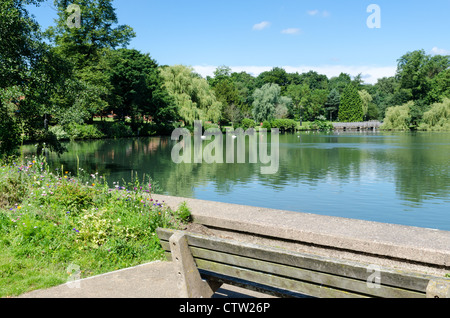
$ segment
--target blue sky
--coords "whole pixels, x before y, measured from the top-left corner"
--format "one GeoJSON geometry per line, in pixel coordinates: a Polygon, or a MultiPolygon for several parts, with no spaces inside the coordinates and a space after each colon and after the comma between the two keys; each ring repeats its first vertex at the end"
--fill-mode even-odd
{"type": "MultiPolygon", "coordinates": [[[[283,67],[289,72],[305,72],[313,70],[331,77],[343,72],[354,76],[361,73],[367,83],[374,83],[380,77],[394,75],[398,58],[409,51],[423,49],[430,54],[450,54],[450,0],[419,1],[415,0],[339,0],[280,0],[115,0],[113,4],[119,19],[119,24],[129,24],[138,34],[129,47],[148,53],[161,65],[183,64],[191,66],[203,76],[211,75],[217,66],[225,65],[231,67],[233,71],[246,71],[256,76],[261,72],[276,67],[283,67]],[[377,4],[381,11],[380,28],[368,28],[367,21],[372,12],[366,12],[370,4],[377,4]]],[[[52,0],[48,0],[41,7],[30,10],[44,28],[52,24],[56,15],[52,0]]]]}

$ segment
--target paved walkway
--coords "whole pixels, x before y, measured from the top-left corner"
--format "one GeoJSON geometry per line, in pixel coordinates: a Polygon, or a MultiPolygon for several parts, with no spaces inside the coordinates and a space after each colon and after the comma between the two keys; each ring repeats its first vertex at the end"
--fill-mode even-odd
{"type": "MultiPolygon", "coordinates": [[[[158,261],[88,278],[54,287],[47,289],[33,291],[22,295],[17,298],[178,298],[180,297],[174,273],[175,271],[172,262],[158,261]]],[[[228,285],[224,285],[216,293],[213,297],[218,298],[228,297],[233,298],[263,298],[268,296],[228,285]]]]}

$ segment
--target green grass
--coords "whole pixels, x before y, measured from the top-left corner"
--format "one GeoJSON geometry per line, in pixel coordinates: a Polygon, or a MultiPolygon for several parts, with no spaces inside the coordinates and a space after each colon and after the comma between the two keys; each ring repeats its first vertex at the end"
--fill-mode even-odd
{"type": "Polygon", "coordinates": [[[67,282],[70,278],[70,269],[73,265],[80,269],[80,278],[83,278],[164,258],[163,250],[155,233],[157,227],[177,228],[190,220],[190,211],[184,203],[177,211],[170,210],[164,202],[156,202],[151,197],[151,183],[139,184],[137,178],[133,184],[109,186],[102,176],[95,174],[75,178],[63,170],[51,171],[45,162],[32,158],[19,163],[3,164],[0,168],[0,297],[16,296],[35,289],[46,288],[67,282]]]}

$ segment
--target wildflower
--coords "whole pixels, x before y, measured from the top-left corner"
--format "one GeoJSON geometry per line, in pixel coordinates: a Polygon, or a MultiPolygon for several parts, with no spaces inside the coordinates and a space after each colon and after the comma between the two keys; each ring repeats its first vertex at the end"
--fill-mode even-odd
{"type": "Polygon", "coordinates": [[[95,186],[95,183],[92,183],[92,186],[95,186]]]}
{"type": "Polygon", "coordinates": [[[17,209],[21,209],[21,206],[18,206],[17,209]]]}

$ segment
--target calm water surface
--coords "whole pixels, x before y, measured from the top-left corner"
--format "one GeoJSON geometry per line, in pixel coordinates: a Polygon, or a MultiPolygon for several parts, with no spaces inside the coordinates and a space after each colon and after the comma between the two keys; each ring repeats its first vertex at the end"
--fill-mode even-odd
{"type": "MultiPolygon", "coordinates": [[[[171,151],[176,142],[167,137],[160,137],[79,142],[66,143],[69,151],[59,158],[52,154],[46,154],[54,169],[64,165],[64,169],[76,173],[78,156],[80,166],[88,172],[106,176],[109,182],[118,181],[122,185],[134,178],[148,175],[158,182],[162,193],[169,195],[310,213],[438,229],[450,231],[450,133],[387,133],[371,132],[367,133],[335,133],[327,134],[309,133],[280,135],[280,163],[278,173],[271,175],[262,175],[258,164],[175,164],[171,158],[171,151]]],[[[34,149],[29,146],[24,149],[30,152],[34,149]]]]}

